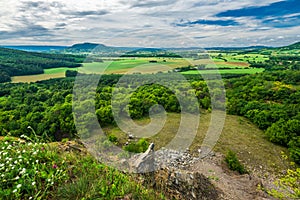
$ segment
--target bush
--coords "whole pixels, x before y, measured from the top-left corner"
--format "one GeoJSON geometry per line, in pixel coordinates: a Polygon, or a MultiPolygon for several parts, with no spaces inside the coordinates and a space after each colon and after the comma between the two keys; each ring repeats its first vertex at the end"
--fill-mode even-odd
{"type": "Polygon", "coordinates": [[[148,141],[147,141],[143,138],[141,139],[137,142],[135,142],[131,143],[126,146],[124,146],[124,150],[130,152],[136,153],[140,153],[144,152],[148,149],[149,143],[148,141]]]}
{"type": "Polygon", "coordinates": [[[227,164],[229,168],[230,169],[234,171],[236,171],[240,173],[240,174],[244,174],[247,173],[246,169],[244,167],[239,161],[236,155],[236,153],[231,150],[229,150],[226,155],[225,160],[225,161],[227,164]]]}
{"type": "Polygon", "coordinates": [[[118,142],[118,138],[114,135],[112,134],[108,136],[108,140],[113,143],[116,144],[118,142]]]}

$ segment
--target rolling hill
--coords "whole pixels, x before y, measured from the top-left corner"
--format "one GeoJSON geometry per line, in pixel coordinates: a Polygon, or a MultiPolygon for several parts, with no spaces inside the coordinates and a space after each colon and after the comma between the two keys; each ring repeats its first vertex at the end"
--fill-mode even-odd
{"type": "Polygon", "coordinates": [[[61,67],[67,67],[71,68],[80,66],[84,59],[84,56],[79,56],[59,54],[50,54],[33,52],[29,52],[0,47],[0,82],[9,82],[12,76],[29,75],[38,74],[42,74],[44,71],[44,69],[54,68],[61,67]]]}

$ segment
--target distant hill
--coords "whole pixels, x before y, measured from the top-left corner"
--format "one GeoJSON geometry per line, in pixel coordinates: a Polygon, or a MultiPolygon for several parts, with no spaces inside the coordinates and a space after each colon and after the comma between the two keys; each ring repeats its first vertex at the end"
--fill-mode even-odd
{"type": "Polygon", "coordinates": [[[63,50],[66,52],[71,53],[86,53],[95,52],[100,53],[110,52],[114,52],[120,50],[116,47],[110,47],[102,44],[90,43],[82,43],[78,44],[75,44],[63,50]]]}
{"type": "Polygon", "coordinates": [[[69,47],[65,50],[92,50],[98,46],[103,47],[101,48],[105,48],[106,46],[102,44],[90,43],[83,43],[81,44],[75,44],[70,47],[69,47]]]}
{"type": "Polygon", "coordinates": [[[300,49],[300,42],[298,42],[287,46],[281,47],[280,47],[277,49],[284,50],[291,50],[300,49]]]}
{"type": "Polygon", "coordinates": [[[10,81],[12,76],[29,75],[38,74],[42,74],[44,71],[44,69],[51,68],[64,67],[68,67],[72,68],[81,66],[81,64],[85,58],[84,56],[80,56],[59,54],[51,54],[45,53],[29,52],[18,50],[0,47],[0,82],[6,82],[10,81]]]}
{"type": "Polygon", "coordinates": [[[24,46],[26,45],[21,45],[19,46],[4,46],[2,47],[7,48],[19,50],[33,52],[57,52],[62,50],[68,47],[66,46],[38,46],[32,45],[24,46]]]}

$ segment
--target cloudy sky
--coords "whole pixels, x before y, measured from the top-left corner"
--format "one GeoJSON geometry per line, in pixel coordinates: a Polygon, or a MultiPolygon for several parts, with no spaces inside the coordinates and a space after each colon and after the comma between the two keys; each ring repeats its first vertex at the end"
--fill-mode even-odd
{"type": "Polygon", "coordinates": [[[0,0],[0,45],[69,45],[82,42],[93,42],[116,46],[178,47],[185,46],[198,46],[202,47],[221,46],[247,46],[256,45],[279,46],[285,45],[300,41],[300,0],[170,0],[43,0],[0,0]]]}

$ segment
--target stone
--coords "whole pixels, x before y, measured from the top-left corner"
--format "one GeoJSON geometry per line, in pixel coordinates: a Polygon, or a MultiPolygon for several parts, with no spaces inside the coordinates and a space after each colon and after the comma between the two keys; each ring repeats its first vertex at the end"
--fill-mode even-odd
{"type": "Polygon", "coordinates": [[[131,167],[134,172],[139,173],[151,172],[155,170],[154,165],[155,160],[154,157],[154,143],[151,143],[145,153],[140,154],[132,163],[131,167]]]}
{"type": "Polygon", "coordinates": [[[130,134],[128,136],[129,139],[134,139],[134,135],[130,134]]]}

